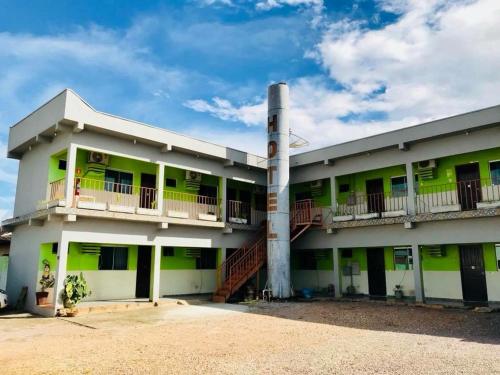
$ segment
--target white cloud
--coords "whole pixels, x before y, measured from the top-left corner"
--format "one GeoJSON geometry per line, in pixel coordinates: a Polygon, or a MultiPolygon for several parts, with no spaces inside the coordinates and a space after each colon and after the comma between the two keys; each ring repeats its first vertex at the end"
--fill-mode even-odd
{"type": "Polygon", "coordinates": [[[269,10],[275,8],[286,6],[303,6],[323,8],[323,0],[263,0],[256,3],[256,8],[262,10],[269,10]]]}
{"type": "MultiPolygon", "coordinates": [[[[366,29],[362,23],[343,21],[331,25],[312,54],[325,68],[332,80],[322,77],[305,77],[290,81],[290,120],[293,131],[309,140],[312,148],[338,143],[492,105],[499,104],[500,80],[500,2],[493,0],[447,2],[438,0],[392,0],[379,2],[382,8],[402,13],[398,20],[378,30],[366,29]],[[331,87],[332,82],[343,85],[341,89],[331,87]]],[[[240,121],[250,126],[261,125],[264,131],[265,117],[265,101],[252,105],[237,106],[226,100],[218,98],[212,102],[192,101],[190,108],[230,121],[240,121]]]]}

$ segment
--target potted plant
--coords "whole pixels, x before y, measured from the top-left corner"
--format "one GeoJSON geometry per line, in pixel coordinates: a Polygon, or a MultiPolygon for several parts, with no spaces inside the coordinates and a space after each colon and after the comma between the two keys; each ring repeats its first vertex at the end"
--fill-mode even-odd
{"type": "Polygon", "coordinates": [[[394,294],[396,299],[400,300],[403,299],[404,295],[402,288],[402,285],[398,285],[400,284],[396,285],[395,284],[394,290],[394,294]]]}
{"type": "Polygon", "coordinates": [[[78,313],[76,306],[82,299],[91,294],[86,281],[81,272],[80,275],[70,275],[66,276],[64,283],[64,288],[62,292],[62,297],[64,306],[67,310],[66,311],[67,316],[74,316],[78,313]]]}
{"type": "Polygon", "coordinates": [[[55,281],[54,277],[50,271],[50,264],[48,260],[44,259],[42,262],[44,266],[44,270],[41,278],[39,282],[42,291],[36,292],[36,301],[37,305],[46,305],[49,300],[49,292],[54,286],[55,281]]]}

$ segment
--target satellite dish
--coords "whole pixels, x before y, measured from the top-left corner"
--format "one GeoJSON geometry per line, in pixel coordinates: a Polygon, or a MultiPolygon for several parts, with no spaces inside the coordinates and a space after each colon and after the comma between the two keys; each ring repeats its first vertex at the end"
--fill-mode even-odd
{"type": "Polygon", "coordinates": [[[309,145],[309,141],[308,141],[302,137],[299,137],[301,136],[294,134],[290,129],[290,142],[289,147],[292,148],[301,148],[309,145]]]}

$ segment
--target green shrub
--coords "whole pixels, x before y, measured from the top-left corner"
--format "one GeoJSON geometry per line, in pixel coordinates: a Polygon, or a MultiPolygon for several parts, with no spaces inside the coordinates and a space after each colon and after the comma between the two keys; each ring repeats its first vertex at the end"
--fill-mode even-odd
{"type": "Polygon", "coordinates": [[[91,294],[86,281],[84,278],[82,273],[79,275],[70,275],[66,276],[64,283],[63,296],[62,295],[64,306],[67,308],[72,308],[85,297],[91,294]]]}

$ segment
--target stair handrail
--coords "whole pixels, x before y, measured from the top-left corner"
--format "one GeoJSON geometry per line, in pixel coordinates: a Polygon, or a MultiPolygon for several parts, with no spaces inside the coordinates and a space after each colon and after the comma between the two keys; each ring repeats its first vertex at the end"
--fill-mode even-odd
{"type": "Polygon", "coordinates": [[[229,267],[228,274],[226,278],[227,286],[230,293],[232,293],[234,285],[237,285],[243,278],[248,277],[249,271],[247,270],[253,270],[260,262],[266,255],[264,250],[266,246],[267,236],[262,236],[240,259],[229,267]],[[233,276],[238,276],[238,278],[233,284],[233,276]],[[245,270],[242,272],[237,272],[238,268],[245,270]]]}

